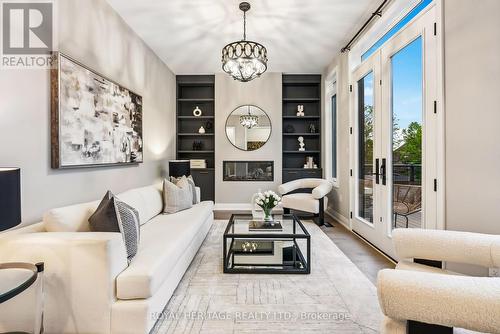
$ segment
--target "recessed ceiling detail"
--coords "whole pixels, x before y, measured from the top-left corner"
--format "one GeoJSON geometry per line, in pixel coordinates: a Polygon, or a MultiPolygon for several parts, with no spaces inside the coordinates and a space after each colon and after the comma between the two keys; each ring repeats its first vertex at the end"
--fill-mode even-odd
{"type": "MultiPolygon", "coordinates": [[[[366,19],[377,4],[369,0],[254,0],[252,4],[251,20],[247,22],[248,40],[258,41],[266,46],[268,54],[273,55],[266,71],[275,72],[300,73],[321,73],[344,44],[366,19]]],[[[238,7],[239,1],[217,0],[170,0],[166,1],[150,0],[107,0],[131,27],[176,74],[201,74],[222,72],[221,65],[221,46],[241,38],[241,12],[238,7]]]]}

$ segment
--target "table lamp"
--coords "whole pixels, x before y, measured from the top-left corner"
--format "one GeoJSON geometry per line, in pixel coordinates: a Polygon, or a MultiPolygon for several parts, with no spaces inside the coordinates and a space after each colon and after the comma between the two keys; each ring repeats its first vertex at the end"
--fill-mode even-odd
{"type": "Polygon", "coordinates": [[[21,195],[20,172],[20,168],[0,168],[0,232],[11,228],[21,223],[21,195]]]}
{"type": "Polygon", "coordinates": [[[191,175],[190,161],[188,160],[170,160],[169,163],[169,175],[172,177],[178,177],[187,176],[191,175]]]}

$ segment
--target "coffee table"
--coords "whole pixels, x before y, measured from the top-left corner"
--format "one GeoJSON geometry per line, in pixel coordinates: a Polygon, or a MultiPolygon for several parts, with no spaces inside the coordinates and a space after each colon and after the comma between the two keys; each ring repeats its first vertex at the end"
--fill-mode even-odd
{"type": "Polygon", "coordinates": [[[249,228],[249,222],[253,220],[251,215],[232,214],[223,236],[223,273],[276,274],[310,274],[311,243],[310,235],[300,220],[294,214],[280,215],[274,215],[274,221],[279,221],[283,227],[281,231],[269,230],[264,231],[260,230],[256,231],[249,228]]]}

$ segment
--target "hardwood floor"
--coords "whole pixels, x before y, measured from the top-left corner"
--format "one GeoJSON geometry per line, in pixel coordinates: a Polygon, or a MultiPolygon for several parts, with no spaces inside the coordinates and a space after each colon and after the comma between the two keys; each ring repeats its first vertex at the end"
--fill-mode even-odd
{"type": "Polygon", "coordinates": [[[380,253],[352,232],[345,228],[344,226],[327,215],[325,215],[325,218],[333,227],[324,226],[321,228],[345,255],[369,278],[372,283],[376,284],[377,274],[379,270],[387,268],[394,268],[395,264],[380,253]]]}

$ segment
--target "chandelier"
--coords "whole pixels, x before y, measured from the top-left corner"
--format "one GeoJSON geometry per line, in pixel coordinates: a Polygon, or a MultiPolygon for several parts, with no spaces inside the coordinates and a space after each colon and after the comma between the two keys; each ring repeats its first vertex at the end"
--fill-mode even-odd
{"type": "Polygon", "coordinates": [[[246,40],[246,13],[251,7],[248,2],[241,2],[238,8],[243,11],[244,24],[243,25],[243,39],[240,41],[229,43],[222,50],[222,67],[224,71],[230,75],[236,80],[243,82],[247,82],[250,81],[264,73],[267,69],[267,51],[265,47],[259,43],[246,40]]]}
{"type": "Polygon", "coordinates": [[[250,106],[248,106],[248,114],[246,115],[241,115],[240,118],[240,124],[248,129],[250,129],[258,125],[259,119],[259,117],[251,114],[250,106]]]}

